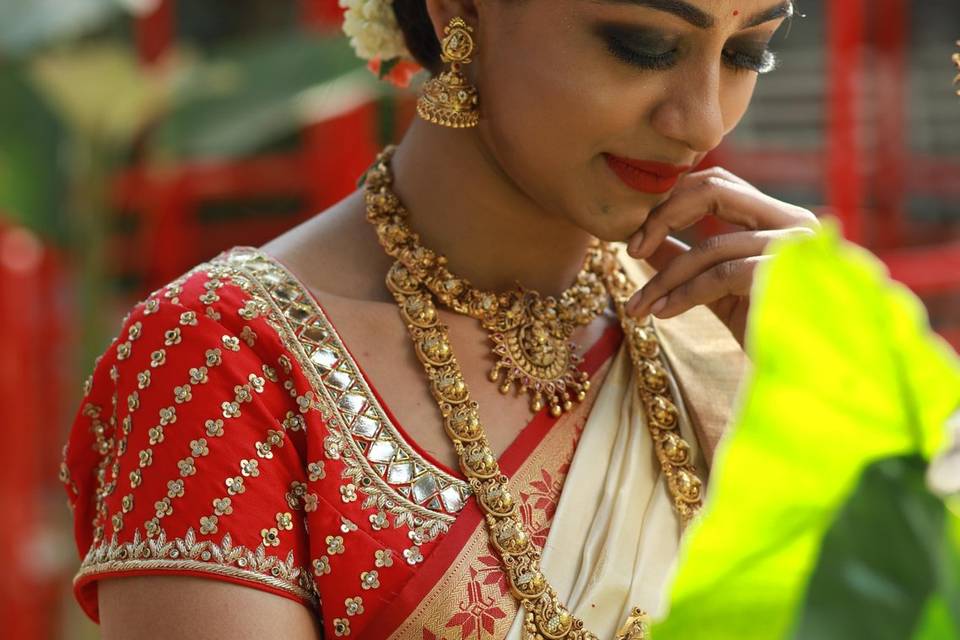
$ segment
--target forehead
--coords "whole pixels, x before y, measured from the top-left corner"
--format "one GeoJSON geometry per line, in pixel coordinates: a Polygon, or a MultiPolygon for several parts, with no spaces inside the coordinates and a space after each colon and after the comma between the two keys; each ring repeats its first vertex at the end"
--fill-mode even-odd
{"type": "Polygon", "coordinates": [[[728,25],[732,23],[741,29],[749,28],[767,22],[787,17],[793,14],[793,0],[588,0],[591,4],[645,7],[675,16],[698,28],[706,30],[728,25]]]}

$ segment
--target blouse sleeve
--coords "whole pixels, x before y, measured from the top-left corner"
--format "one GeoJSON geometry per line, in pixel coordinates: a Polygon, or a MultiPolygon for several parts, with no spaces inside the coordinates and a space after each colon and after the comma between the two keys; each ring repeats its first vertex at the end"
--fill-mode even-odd
{"type": "Polygon", "coordinates": [[[216,291],[200,278],[191,278],[175,291],[190,299],[219,299],[222,316],[214,307],[181,303],[179,296],[157,293],[135,307],[125,319],[119,335],[96,362],[64,448],[61,474],[74,520],[74,536],[82,563],[74,579],[74,594],[87,615],[98,623],[97,581],[103,577],[152,574],[179,574],[229,581],[294,599],[317,611],[317,602],[309,565],[309,545],[303,511],[298,509],[297,488],[307,481],[302,422],[284,350],[264,318],[243,309],[242,291],[216,291]]]}

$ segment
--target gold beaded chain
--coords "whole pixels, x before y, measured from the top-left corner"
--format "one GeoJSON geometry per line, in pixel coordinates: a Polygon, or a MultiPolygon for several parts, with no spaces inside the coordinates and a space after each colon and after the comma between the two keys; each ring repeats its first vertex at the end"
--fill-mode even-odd
{"type": "Polygon", "coordinates": [[[536,414],[547,402],[554,417],[572,409],[574,402],[582,401],[589,387],[588,375],[577,368],[582,360],[576,353],[577,345],[569,340],[576,327],[588,324],[610,306],[609,295],[603,283],[605,274],[599,269],[612,263],[590,259],[598,252],[610,252],[609,247],[599,245],[592,249],[574,283],[557,298],[545,297],[521,287],[499,294],[476,289],[465,279],[457,277],[448,270],[445,257],[421,246],[418,235],[407,226],[405,209],[390,188],[392,181],[388,164],[396,147],[390,146],[381,153],[366,176],[368,219],[376,228],[380,242],[387,254],[401,262],[418,281],[424,283],[440,303],[456,312],[479,320],[490,336],[496,361],[489,373],[489,380],[499,384],[500,393],[506,394],[515,389],[530,396],[530,409],[536,414]]]}
{"type": "MultiPolygon", "coordinates": [[[[511,591],[526,612],[524,622],[525,636],[537,640],[599,640],[584,628],[584,622],[570,613],[540,570],[541,553],[524,529],[515,500],[508,489],[508,479],[501,471],[481,425],[476,401],[472,400],[449,340],[448,329],[439,319],[431,291],[420,277],[398,258],[387,274],[386,284],[396,300],[428,379],[429,387],[440,408],[443,424],[485,517],[490,539],[504,566],[511,591]]],[[[603,285],[612,300],[626,337],[657,459],[666,478],[674,508],[685,526],[702,506],[702,483],[693,464],[690,446],[679,433],[680,420],[669,383],[669,373],[661,358],[660,344],[650,317],[643,323],[625,313],[625,304],[635,286],[631,283],[608,246],[605,251],[593,252],[589,261],[604,274],[603,285]]],[[[635,608],[616,636],[616,640],[642,640],[648,636],[645,612],[635,608]]],[[[398,207],[399,202],[390,198],[384,185],[389,184],[388,172],[368,199],[368,208],[383,207],[387,201],[398,207]]]]}

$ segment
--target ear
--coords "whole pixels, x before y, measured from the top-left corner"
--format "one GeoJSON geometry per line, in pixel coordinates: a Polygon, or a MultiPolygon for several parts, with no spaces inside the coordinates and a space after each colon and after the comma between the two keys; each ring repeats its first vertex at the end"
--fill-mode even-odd
{"type": "Polygon", "coordinates": [[[478,22],[478,5],[482,4],[483,0],[426,0],[426,7],[438,41],[442,41],[445,36],[444,29],[453,17],[461,17],[469,24],[475,28],[478,22]]]}

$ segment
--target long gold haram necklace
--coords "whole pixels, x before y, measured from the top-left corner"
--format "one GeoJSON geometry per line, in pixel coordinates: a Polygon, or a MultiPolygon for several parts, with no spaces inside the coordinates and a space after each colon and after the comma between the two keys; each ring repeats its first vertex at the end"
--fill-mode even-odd
{"type": "Polygon", "coordinates": [[[391,146],[383,151],[366,177],[368,218],[375,226],[385,251],[404,265],[411,277],[424,284],[442,304],[457,312],[479,320],[491,339],[496,361],[488,375],[504,395],[515,389],[530,396],[530,409],[536,414],[548,403],[553,417],[572,409],[574,402],[582,401],[589,387],[588,375],[577,368],[581,361],[570,338],[576,326],[588,324],[609,306],[609,297],[599,267],[609,262],[596,260],[597,255],[610,249],[599,246],[592,248],[573,285],[557,297],[542,297],[536,292],[521,287],[499,294],[477,290],[467,280],[455,276],[446,268],[446,259],[420,245],[419,238],[406,223],[406,211],[390,188],[389,160],[395,149],[391,146]]]}
{"type": "MultiPolygon", "coordinates": [[[[501,471],[480,423],[477,403],[472,401],[461,371],[450,345],[447,327],[440,320],[428,287],[399,259],[387,273],[386,284],[396,300],[427,375],[431,391],[439,405],[445,429],[459,457],[460,464],[484,513],[490,539],[502,561],[511,591],[526,612],[524,622],[526,637],[538,640],[598,640],[562,603],[540,569],[541,553],[524,529],[517,505],[507,486],[509,480],[501,471]]],[[[662,363],[660,345],[651,320],[643,324],[625,313],[625,304],[634,287],[612,254],[602,253],[594,259],[614,261],[600,266],[605,288],[612,300],[625,333],[651,438],[675,508],[684,526],[702,506],[702,483],[692,462],[690,445],[679,434],[679,414],[672,397],[667,370],[662,363]]],[[[368,214],[374,220],[386,206],[400,207],[398,199],[390,191],[391,175],[382,158],[367,177],[368,214]]],[[[635,608],[616,635],[616,640],[643,640],[647,635],[646,614],[635,608]]]]}

